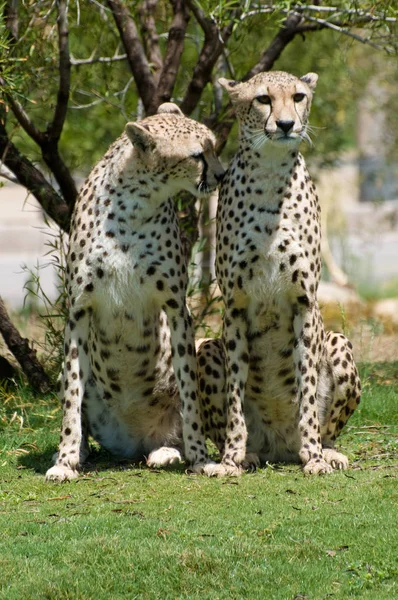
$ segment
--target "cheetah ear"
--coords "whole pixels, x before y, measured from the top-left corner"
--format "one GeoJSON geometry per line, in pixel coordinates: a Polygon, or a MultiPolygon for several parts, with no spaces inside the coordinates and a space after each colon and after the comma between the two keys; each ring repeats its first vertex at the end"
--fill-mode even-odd
{"type": "Polygon", "coordinates": [[[238,81],[233,80],[229,80],[225,78],[219,78],[218,81],[219,84],[223,87],[229,92],[232,88],[236,87],[239,83],[238,81]]]}
{"type": "Polygon", "coordinates": [[[175,103],[169,102],[165,102],[160,105],[157,110],[157,114],[174,114],[180,116],[184,116],[183,112],[181,110],[175,103]]]}
{"type": "Polygon", "coordinates": [[[315,88],[318,80],[318,76],[316,73],[310,72],[300,78],[303,82],[307,84],[309,88],[313,91],[315,88]]]}
{"type": "Polygon", "coordinates": [[[229,80],[225,78],[220,78],[219,80],[218,78],[218,83],[227,91],[233,103],[236,97],[237,97],[239,93],[237,88],[239,85],[239,81],[229,80]]]}
{"type": "Polygon", "coordinates": [[[144,152],[146,152],[154,149],[156,145],[155,139],[152,134],[144,125],[132,122],[126,124],[125,131],[130,140],[135,148],[144,152]]]}

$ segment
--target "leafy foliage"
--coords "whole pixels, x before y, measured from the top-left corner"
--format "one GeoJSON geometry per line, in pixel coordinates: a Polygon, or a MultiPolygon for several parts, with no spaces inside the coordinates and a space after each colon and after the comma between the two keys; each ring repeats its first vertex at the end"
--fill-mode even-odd
{"type": "MultiPolygon", "coordinates": [[[[380,69],[380,58],[365,45],[361,46],[344,32],[364,14],[374,15],[372,20],[362,23],[364,40],[371,40],[391,52],[395,51],[393,30],[397,11],[390,2],[378,2],[376,8],[372,2],[342,2],[333,7],[319,7],[282,1],[269,4],[246,2],[206,0],[194,3],[210,22],[214,22],[220,31],[233,21],[233,31],[210,76],[214,85],[220,75],[240,79],[248,72],[271,43],[290,11],[297,10],[305,16],[303,31],[290,42],[275,65],[279,69],[301,74],[310,71],[319,72],[320,80],[312,118],[314,126],[324,128],[315,140],[317,153],[329,160],[354,142],[357,104],[369,78],[380,69]],[[332,23],[346,19],[344,28],[319,27],[318,19],[332,23]]],[[[126,121],[136,119],[143,115],[143,109],[132,74],[127,62],[122,43],[109,7],[101,2],[68,3],[69,46],[71,66],[71,80],[69,106],[60,146],[70,171],[86,173],[121,131],[126,121]]],[[[47,0],[40,0],[21,5],[19,12],[19,37],[2,63],[3,78],[7,69],[8,92],[19,99],[38,129],[45,130],[56,106],[59,80],[57,21],[57,4],[47,0]]],[[[181,103],[207,35],[191,15],[186,33],[182,58],[173,93],[173,99],[181,103]]],[[[163,0],[155,3],[156,32],[161,55],[165,53],[168,32],[172,22],[171,4],[163,0]]],[[[192,116],[202,120],[220,113],[220,92],[216,86],[207,85],[192,116]]],[[[29,137],[10,113],[8,119],[13,139],[23,151],[40,161],[40,149],[29,141],[29,137]]],[[[128,8],[138,27],[142,27],[144,3],[129,3],[128,8]]],[[[227,148],[235,147],[235,135],[227,148]]],[[[152,73],[156,75],[156,65],[152,65],[152,73]]]]}

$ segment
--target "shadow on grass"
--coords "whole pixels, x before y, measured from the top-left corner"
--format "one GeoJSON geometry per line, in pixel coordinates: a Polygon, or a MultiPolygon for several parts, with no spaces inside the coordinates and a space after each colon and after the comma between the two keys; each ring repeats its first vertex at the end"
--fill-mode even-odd
{"type": "MultiPolygon", "coordinates": [[[[133,459],[123,459],[115,456],[103,449],[91,448],[90,455],[80,470],[81,474],[110,470],[115,471],[122,471],[132,469],[144,469],[150,472],[156,472],[159,470],[146,467],[145,458],[135,460],[133,459]]],[[[24,468],[32,470],[38,474],[45,475],[46,471],[52,466],[53,462],[52,458],[58,448],[54,446],[50,446],[41,452],[29,452],[29,454],[23,455],[18,457],[18,464],[24,468]]],[[[166,467],[162,467],[161,471],[168,471],[184,473],[187,468],[186,463],[177,463],[166,467]]]]}
{"type": "MultiPolygon", "coordinates": [[[[370,455],[389,455],[393,452],[389,446],[386,450],[386,444],[395,438],[398,419],[396,396],[398,389],[398,361],[390,363],[361,364],[360,368],[363,390],[363,398],[358,410],[354,413],[343,433],[342,440],[337,442],[337,447],[346,446],[355,454],[361,450],[360,456],[362,460],[370,453],[365,448],[374,448],[370,455]]],[[[28,423],[31,431],[35,430],[35,438],[27,439],[25,444],[17,443],[16,448],[22,447],[30,452],[17,456],[17,464],[43,476],[52,465],[52,456],[57,450],[56,440],[59,436],[48,432],[49,422],[44,415],[31,415],[28,423]]],[[[158,470],[146,467],[145,460],[127,460],[115,456],[93,444],[89,458],[81,470],[82,474],[103,471],[118,471],[143,469],[153,472],[158,470]]],[[[183,463],[169,466],[165,470],[183,474],[188,466],[183,463]]],[[[215,448],[210,443],[209,448],[210,459],[218,461],[219,457],[215,448]]],[[[12,413],[20,407],[9,402],[7,417],[11,419],[12,413]]],[[[49,408],[56,406],[55,402],[49,402],[49,408]]],[[[32,401],[32,407],[36,410],[36,406],[32,401]]]]}

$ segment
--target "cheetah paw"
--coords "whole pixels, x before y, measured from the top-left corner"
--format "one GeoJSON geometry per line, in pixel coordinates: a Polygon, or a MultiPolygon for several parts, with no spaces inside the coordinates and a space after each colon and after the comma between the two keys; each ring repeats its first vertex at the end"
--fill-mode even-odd
{"type": "Polygon", "coordinates": [[[147,466],[156,468],[174,464],[182,461],[181,453],[178,449],[170,447],[162,447],[152,451],[149,455],[147,459],[147,466]]]}
{"type": "Polygon", "coordinates": [[[340,453],[333,449],[327,448],[323,448],[323,455],[324,459],[333,469],[338,470],[345,470],[349,467],[349,462],[347,457],[341,453],[340,453]]]}
{"type": "Polygon", "coordinates": [[[253,453],[247,453],[242,463],[242,467],[244,470],[253,471],[260,467],[260,460],[257,454],[253,453]]]}
{"type": "Polygon", "coordinates": [[[231,465],[227,464],[220,462],[222,463],[214,463],[205,465],[204,470],[204,474],[210,477],[240,476],[243,472],[242,466],[237,465],[231,465]]]}
{"type": "Polygon", "coordinates": [[[333,472],[333,468],[323,459],[310,459],[304,467],[303,471],[305,475],[325,474],[333,472]]]}
{"type": "Polygon", "coordinates": [[[60,483],[72,480],[78,478],[79,474],[77,470],[61,465],[55,465],[47,471],[45,479],[46,482],[60,482],[60,483]]]}
{"type": "Polygon", "coordinates": [[[205,462],[201,461],[202,462],[197,462],[189,466],[187,470],[186,471],[187,474],[203,474],[208,475],[208,469],[210,469],[217,465],[217,463],[210,461],[205,462]]]}

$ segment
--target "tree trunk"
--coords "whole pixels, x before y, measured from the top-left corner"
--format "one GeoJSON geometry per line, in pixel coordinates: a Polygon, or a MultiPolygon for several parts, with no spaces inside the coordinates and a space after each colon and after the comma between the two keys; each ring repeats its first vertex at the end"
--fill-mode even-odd
{"type": "Polygon", "coordinates": [[[9,349],[18,361],[29,382],[34,389],[42,393],[48,392],[51,387],[50,381],[36,355],[36,351],[30,348],[28,339],[22,337],[12,323],[9,317],[1,296],[0,298],[0,331],[9,349]]]}

